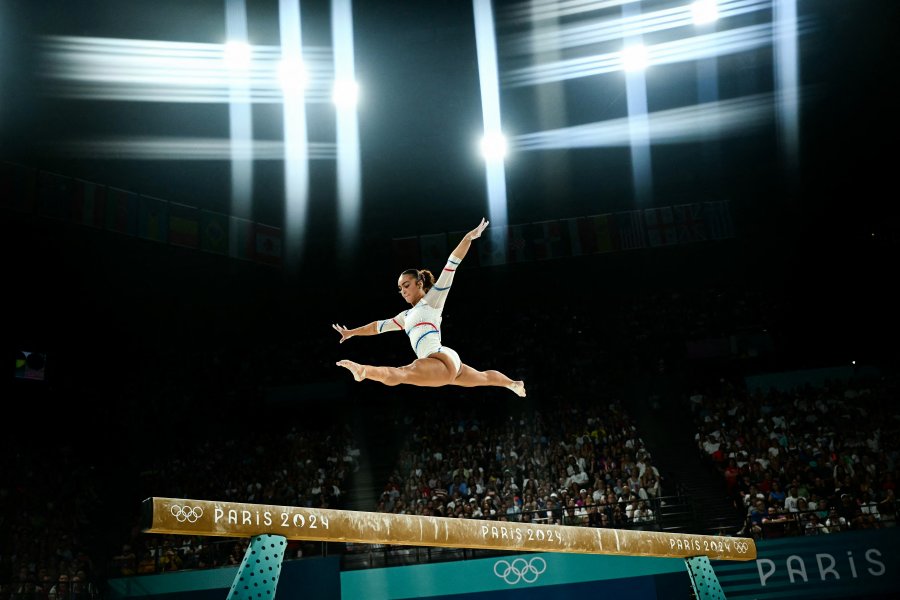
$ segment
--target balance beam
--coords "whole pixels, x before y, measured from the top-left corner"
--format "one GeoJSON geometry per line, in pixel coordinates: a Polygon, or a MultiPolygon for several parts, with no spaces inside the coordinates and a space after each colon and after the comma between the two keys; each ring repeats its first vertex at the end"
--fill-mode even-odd
{"type": "Polygon", "coordinates": [[[756,560],[757,552],[754,540],[748,538],[584,527],[395,514],[158,497],[150,497],[142,502],[142,530],[147,533],[234,537],[251,537],[262,534],[276,535],[291,540],[342,542],[522,551],[600,554],[691,559],[702,555],[711,560],[743,561],[756,560]]]}

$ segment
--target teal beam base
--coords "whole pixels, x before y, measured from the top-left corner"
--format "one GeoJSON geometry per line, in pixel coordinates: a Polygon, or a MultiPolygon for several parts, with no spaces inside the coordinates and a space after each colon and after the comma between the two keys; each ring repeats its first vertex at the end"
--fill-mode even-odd
{"type": "Polygon", "coordinates": [[[227,596],[227,600],[274,600],[277,585],[286,548],[286,538],[278,535],[263,534],[251,537],[250,542],[233,584],[227,596]]]}
{"type": "Polygon", "coordinates": [[[714,571],[708,557],[704,555],[695,557],[686,558],[685,562],[694,593],[694,597],[698,600],[725,600],[726,597],[714,571]]]}

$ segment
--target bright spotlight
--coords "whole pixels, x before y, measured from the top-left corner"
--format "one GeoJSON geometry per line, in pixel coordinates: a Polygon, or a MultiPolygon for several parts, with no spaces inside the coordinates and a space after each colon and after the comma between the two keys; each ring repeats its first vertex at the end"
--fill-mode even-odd
{"type": "Polygon", "coordinates": [[[278,77],[282,88],[286,91],[301,92],[306,88],[308,81],[308,75],[302,61],[283,59],[278,66],[278,77]]]}
{"type": "Polygon", "coordinates": [[[718,18],[718,11],[717,0],[695,0],[691,6],[694,25],[705,25],[715,22],[718,18]]]}
{"type": "Polygon", "coordinates": [[[359,87],[356,81],[348,80],[339,80],[335,81],[332,96],[332,100],[335,105],[342,108],[351,108],[357,105],[359,93],[359,87]]]}
{"type": "Polygon", "coordinates": [[[486,134],[481,141],[481,150],[485,159],[490,160],[498,160],[502,159],[506,156],[507,148],[507,140],[503,134],[497,132],[486,134]]]}
{"type": "Polygon", "coordinates": [[[623,49],[622,54],[622,63],[624,70],[630,72],[641,71],[647,68],[649,61],[647,48],[642,44],[634,44],[623,49]]]}
{"type": "Polygon", "coordinates": [[[252,51],[251,47],[248,43],[240,41],[228,41],[224,47],[224,59],[228,67],[234,69],[245,69],[250,65],[252,56],[252,51]]]}

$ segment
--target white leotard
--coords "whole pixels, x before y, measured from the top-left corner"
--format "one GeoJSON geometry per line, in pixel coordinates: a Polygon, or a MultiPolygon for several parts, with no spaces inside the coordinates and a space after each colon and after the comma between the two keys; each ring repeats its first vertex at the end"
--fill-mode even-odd
{"type": "MultiPolygon", "coordinates": [[[[455,271],[462,259],[451,254],[439,277],[422,299],[411,308],[398,314],[394,318],[377,321],[378,333],[402,330],[406,332],[412,347],[418,358],[424,358],[433,353],[450,349],[441,345],[441,324],[443,307],[450,289],[455,271]]],[[[456,363],[459,359],[455,352],[447,352],[456,363]]]]}

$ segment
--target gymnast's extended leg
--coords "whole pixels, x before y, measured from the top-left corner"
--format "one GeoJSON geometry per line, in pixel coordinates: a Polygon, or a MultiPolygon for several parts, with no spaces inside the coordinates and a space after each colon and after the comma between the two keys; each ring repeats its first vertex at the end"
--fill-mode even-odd
{"type": "Polygon", "coordinates": [[[337,365],[348,369],[353,375],[356,381],[370,379],[391,386],[406,384],[428,387],[438,387],[448,385],[452,383],[455,368],[449,357],[435,355],[430,357],[418,359],[408,365],[401,367],[395,367],[364,365],[347,360],[337,361],[337,365]]]}
{"type": "Polygon", "coordinates": [[[505,387],[513,391],[522,398],[526,395],[524,382],[513,380],[501,372],[494,370],[479,371],[463,363],[458,377],[452,381],[452,385],[467,387],[494,386],[499,387],[505,387]]]}

